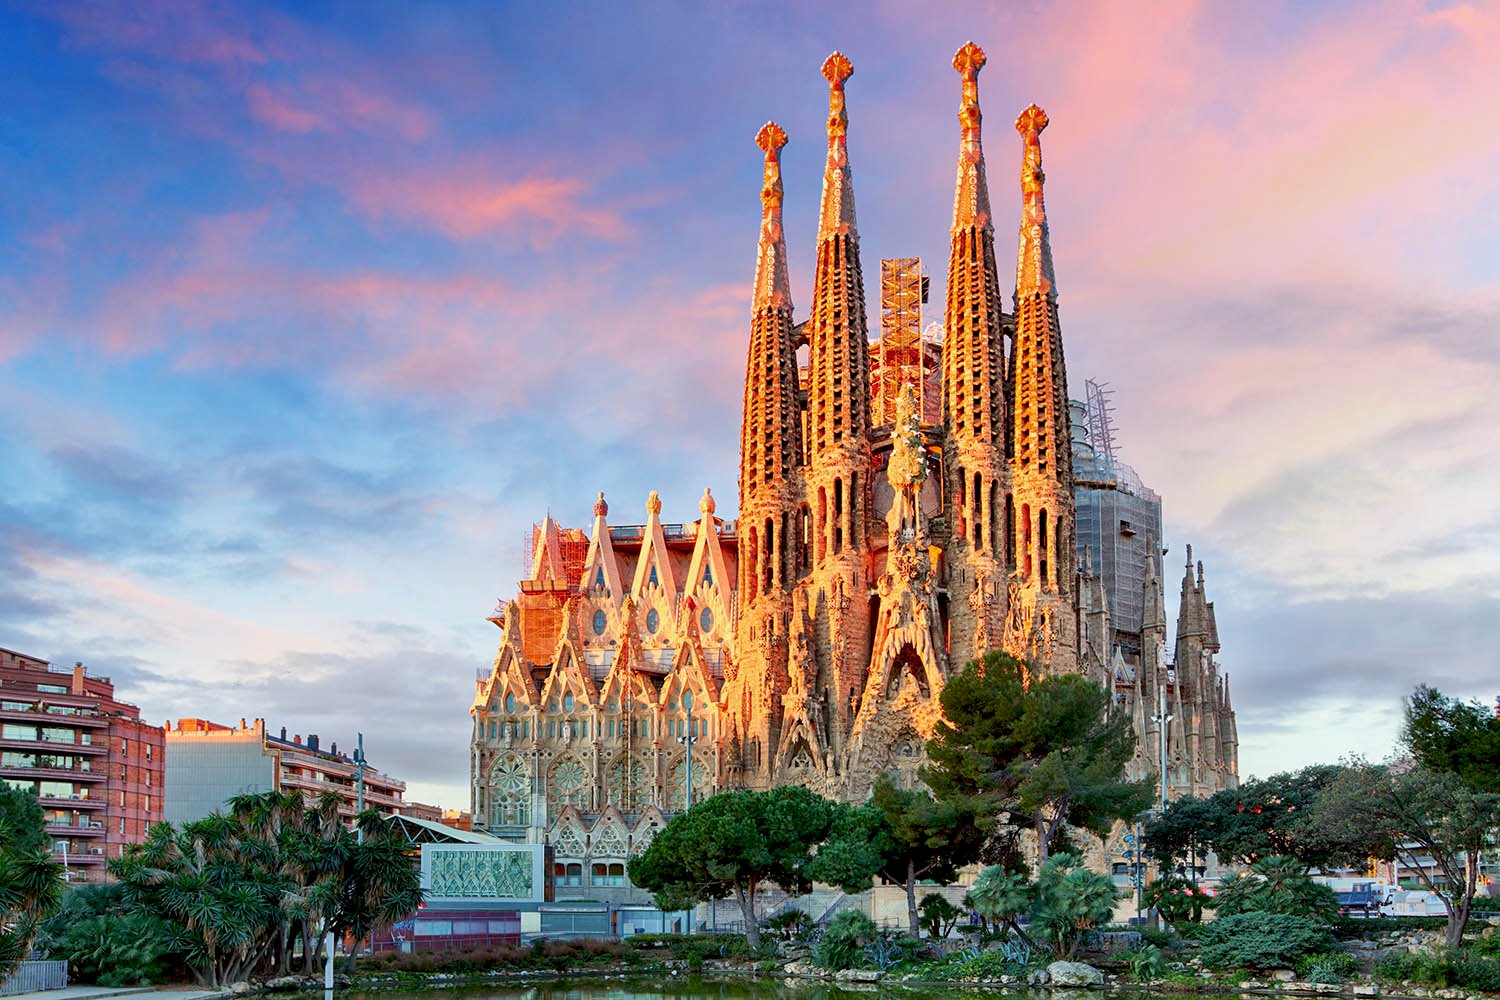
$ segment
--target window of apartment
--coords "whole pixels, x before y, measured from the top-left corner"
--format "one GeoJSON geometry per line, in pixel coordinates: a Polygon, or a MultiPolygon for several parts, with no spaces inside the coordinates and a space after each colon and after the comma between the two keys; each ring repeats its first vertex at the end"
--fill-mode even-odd
{"type": "Polygon", "coordinates": [[[119,818],[119,833],[124,835],[125,831],[125,819],[123,816],[119,818]]]}
{"type": "Polygon", "coordinates": [[[144,772],[145,785],[148,787],[152,787],[152,773],[149,769],[144,772]]]}
{"type": "Polygon", "coordinates": [[[146,760],[149,761],[152,759],[152,745],[148,743],[144,745],[144,755],[146,760]]]}
{"type": "Polygon", "coordinates": [[[70,691],[68,686],[45,684],[37,684],[37,691],[40,693],[66,694],[70,691]]]}
{"type": "Polygon", "coordinates": [[[61,715],[80,715],[82,710],[74,706],[56,705],[47,705],[45,711],[50,714],[61,715]]]}
{"type": "Polygon", "coordinates": [[[13,711],[31,711],[34,706],[28,702],[11,701],[7,700],[5,701],[0,701],[0,710],[13,711]]]}
{"type": "Polygon", "coordinates": [[[0,766],[18,768],[30,768],[35,766],[35,757],[29,754],[12,751],[0,752],[0,766]]]}
{"type": "Polygon", "coordinates": [[[122,738],[120,746],[120,754],[123,756],[128,755],[128,740],[122,738]]]}
{"type": "Polygon", "coordinates": [[[75,742],[75,733],[71,729],[56,727],[42,727],[40,731],[42,740],[48,742],[66,743],[71,744],[75,742]]]}
{"type": "Polygon", "coordinates": [[[74,787],[70,782],[48,781],[40,781],[38,785],[38,794],[43,797],[62,798],[75,797],[74,787]]]}
{"type": "Polygon", "coordinates": [[[152,796],[148,794],[144,796],[144,810],[149,813],[152,809],[152,796]]]}
{"type": "Polygon", "coordinates": [[[37,740],[37,728],[33,726],[15,723],[2,723],[0,727],[0,738],[33,741],[37,740]]]}
{"type": "Polygon", "coordinates": [[[126,802],[126,793],[122,790],[119,794],[119,803],[121,809],[125,808],[126,802]]]}
{"type": "Polygon", "coordinates": [[[127,769],[126,765],[122,763],[120,766],[120,780],[123,781],[127,780],[127,769]]]}

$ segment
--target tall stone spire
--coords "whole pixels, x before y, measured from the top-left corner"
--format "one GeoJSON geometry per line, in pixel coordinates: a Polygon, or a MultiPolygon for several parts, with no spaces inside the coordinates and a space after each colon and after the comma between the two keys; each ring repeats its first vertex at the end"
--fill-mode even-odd
{"type": "Polygon", "coordinates": [[[774,121],[762,126],[755,141],[764,155],[762,214],[752,306],[742,421],[738,559],[739,634],[756,636],[756,642],[736,650],[734,693],[747,711],[738,735],[746,782],[761,788],[770,778],[770,752],[776,747],[781,693],[787,688],[785,623],[790,607],[790,594],[803,555],[793,541],[803,522],[801,418],[798,406],[798,374],[782,212],[783,190],[779,158],[788,136],[774,121]]]}
{"type": "Polygon", "coordinates": [[[865,510],[862,498],[868,487],[863,475],[869,468],[869,372],[867,320],[847,146],[848,115],[845,106],[845,83],[853,72],[852,63],[837,51],[824,62],[821,71],[829,83],[828,153],[824,173],[812,307],[808,326],[810,345],[809,419],[811,475],[822,491],[818,516],[827,534],[819,555],[821,560],[863,543],[865,510]]]}
{"type": "Polygon", "coordinates": [[[788,140],[785,131],[772,121],[760,129],[755,141],[765,155],[761,224],[742,415],[740,486],[740,516],[749,529],[741,554],[741,599],[749,603],[758,593],[787,588],[794,570],[793,553],[786,537],[799,504],[797,481],[801,458],[800,421],[797,406],[798,375],[792,331],[792,306],[786,262],[786,244],[782,228],[782,186],[779,153],[788,140]]]}
{"type": "Polygon", "coordinates": [[[1043,177],[1039,136],[1049,121],[1044,111],[1031,104],[1015,121],[1023,141],[1022,190],[1023,201],[1015,298],[1015,331],[1009,368],[1011,375],[1011,506],[1014,511],[1012,617],[1019,607],[1036,609],[1030,631],[1048,638],[1046,643],[1033,644],[1040,667],[1056,672],[1074,670],[1078,656],[1072,625],[1075,574],[1075,525],[1067,382],[1043,198],[1043,177]]]}
{"type": "Polygon", "coordinates": [[[828,143],[821,200],[812,305],[805,329],[810,349],[806,408],[807,460],[804,477],[808,508],[806,536],[809,570],[803,580],[813,595],[808,604],[817,634],[813,645],[820,673],[815,696],[825,702],[832,752],[841,753],[851,727],[858,692],[864,687],[869,668],[870,523],[871,469],[869,344],[857,227],[847,145],[848,118],[844,89],[854,67],[844,55],[835,51],[823,64],[822,73],[829,85],[828,143]]]}
{"type": "Polygon", "coordinates": [[[1015,299],[1016,328],[1012,362],[1013,493],[1017,514],[1017,549],[1022,576],[1047,589],[1069,592],[1074,542],[1072,480],[1067,382],[1043,195],[1043,178],[1039,135],[1049,122],[1044,111],[1033,104],[1020,114],[1015,125],[1023,140],[1024,152],[1021,183],[1023,206],[1015,299]]]}
{"type": "Polygon", "coordinates": [[[999,284],[989,197],[980,132],[982,118],[978,98],[978,75],[986,62],[985,51],[971,41],[958,50],[952,62],[963,83],[960,109],[961,139],[958,156],[945,312],[944,394],[950,482],[945,485],[950,496],[953,555],[969,568],[973,580],[958,584],[961,593],[973,589],[968,601],[976,620],[960,613],[954,624],[955,647],[970,655],[965,634],[971,630],[982,645],[989,631],[988,617],[994,613],[995,578],[1006,557],[1005,505],[1009,497],[1008,470],[1004,462],[1006,415],[1002,321],[1004,297],[999,284]]]}

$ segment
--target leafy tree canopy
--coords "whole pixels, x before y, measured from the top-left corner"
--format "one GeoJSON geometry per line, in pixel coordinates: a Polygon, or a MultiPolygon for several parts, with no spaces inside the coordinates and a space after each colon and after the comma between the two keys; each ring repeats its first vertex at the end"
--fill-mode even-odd
{"type": "Polygon", "coordinates": [[[1430,770],[1453,773],[1479,792],[1500,793],[1500,717],[1495,710],[1477,701],[1463,702],[1443,695],[1435,689],[1422,685],[1405,702],[1405,721],[1401,737],[1403,743],[1417,761],[1430,770]]]}
{"type": "Polygon", "coordinates": [[[1247,782],[1235,789],[1226,789],[1206,799],[1184,798],[1170,803],[1163,815],[1153,820],[1145,830],[1147,852],[1164,864],[1210,848],[1223,860],[1250,863],[1273,856],[1291,856],[1305,868],[1330,868],[1361,865],[1370,855],[1379,854],[1384,840],[1369,830],[1353,826],[1333,826],[1313,820],[1319,797],[1343,773],[1343,765],[1316,765],[1247,782]]]}
{"type": "Polygon", "coordinates": [[[1447,915],[1447,942],[1452,947],[1459,947],[1480,880],[1479,859],[1500,826],[1500,795],[1477,790],[1455,773],[1418,766],[1406,769],[1375,766],[1358,762],[1345,769],[1319,802],[1315,820],[1338,836],[1359,836],[1381,843],[1371,853],[1377,857],[1400,857],[1444,904],[1447,915]]]}
{"type": "Polygon", "coordinates": [[[927,747],[931,763],[922,776],[941,801],[983,800],[993,812],[1003,809],[1036,830],[1042,859],[1066,823],[1104,835],[1114,820],[1131,817],[1146,807],[1151,797],[1151,779],[1128,783],[1121,778],[1136,746],[1130,719],[1108,713],[1111,698],[1103,688],[1078,675],[1032,677],[1023,662],[996,650],[972,661],[944,687],[941,698],[945,716],[927,747]]]}
{"type": "Polygon", "coordinates": [[[802,787],[786,786],[765,792],[733,791],[719,793],[678,814],[628,866],[632,883],[653,893],[658,905],[665,910],[682,909],[707,899],[734,898],[739,902],[749,940],[758,946],[760,938],[755,911],[755,897],[762,884],[773,883],[791,896],[809,892],[814,878],[842,883],[855,892],[868,885],[875,857],[836,837],[830,845],[830,857],[819,864],[819,851],[840,830],[851,834],[866,828],[846,814],[850,808],[822,798],[802,787]]]}

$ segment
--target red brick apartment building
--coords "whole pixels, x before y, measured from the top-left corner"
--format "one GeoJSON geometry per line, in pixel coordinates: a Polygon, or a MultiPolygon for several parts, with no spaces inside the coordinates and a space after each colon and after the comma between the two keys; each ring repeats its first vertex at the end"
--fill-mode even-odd
{"type": "Polygon", "coordinates": [[[164,730],[141,720],[138,706],[117,701],[109,677],[90,677],[81,663],[68,670],[54,670],[47,661],[0,647],[0,780],[38,795],[56,859],[67,864],[71,878],[92,881],[104,880],[106,859],[118,857],[126,844],[141,842],[148,828],[163,819],[165,780],[164,730]]]}

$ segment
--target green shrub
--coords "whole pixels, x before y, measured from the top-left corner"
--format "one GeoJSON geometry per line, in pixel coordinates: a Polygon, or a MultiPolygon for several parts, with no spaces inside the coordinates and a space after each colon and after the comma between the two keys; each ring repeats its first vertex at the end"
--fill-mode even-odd
{"type": "Polygon", "coordinates": [[[955,906],[943,895],[933,892],[925,895],[919,903],[920,924],[932,938],[946,938],[963,914],[962,910],[955,906]]]}
{"type": "Polygon", "coordinates": [[[1139,980],[1151,980],[1160,978],[1166,969],[1166,963],[1161,949],[1155,944],[1146,943],[1134,951],[1128,953],[1124,956],[1132,978],[1139,980]]]}
{"type": "Polygon", "coordinates": [[[865,958],[865,949],[878,935],[877,927],[869,917],[857,910],[842,910],[834,916],[814,947],[813,960],[820,967],[833,971],[837,971],[854,967],[865,958]]]}
{"type": "Polygon", "coordinates": [[[1203,927],[1201,959],[1206,966],[1219,969],[1244,968],[1259,969],[1290,968],[1304,955],[1333,951],[1337,943],[1325,925],[1311,917],[1252,911],[1219,918],[1203,927]]]}
{"type": "Polygon", "coordinates": [[[812,918],[803,910],[792,908],[762,922],[762,928],[781,941],[804,940],[813,928],[812,918]]]}
{"type": "Polygon", "coordinates": [[[1036,884],[1036,901],[1031,925],[1035,933],[1049,942],[1059,957],[1071,959],[1083,934],[1108,922],[1112,914],[1117,892],[1110,878],[1087,870],[1075,854],[1057,854],[1049,858],[1042,868],[1036,884]]]}
{"type": "Polygon", "coordinates": [[[1341,949],[1305,955],[1296,961],[1295,968],[1300,979],[1311,983],[1337,984],[1345,982],[1359,971],[1359,963],[1353,954],[1341,949]]]}
{"type": "Polygon", "coordinates": [[[1370,918],[1338,917],[1333,923],[1334,934],[1341,939],[1358,939],[1369,935],[1397,931],[1409,931],[1422,929],[1433,930],[1443,929],[1446,925],[1446,917],[1374,917],[1370,918]]]}
{"type": "Polygon", "coordinates": [[[1500,958],[1500,933],[1493,933],[1489,935],[1477,938],[1469,947],[1471,954],[1486,958],[1500,958]]]}
{"type": "Polygon", "coordinates": [[[1251,874],[1242,874],[1221,883],[1212,904],[1220,916],[1259,912],[1315,917],[1331,923],[1338,915],[1337,895],[1328,887],[1314,881],[1305,871],[1301,863],[1290,857],[1274,856],[1257,861],[1251,868],[1251,874]]]}

